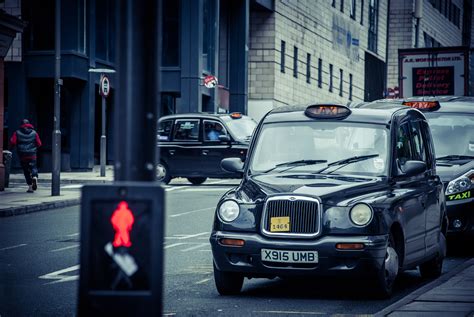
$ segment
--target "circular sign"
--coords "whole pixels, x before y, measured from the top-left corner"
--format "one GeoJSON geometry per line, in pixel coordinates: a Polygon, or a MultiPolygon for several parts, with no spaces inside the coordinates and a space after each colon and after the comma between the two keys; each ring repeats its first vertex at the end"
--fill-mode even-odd
{"type": "Polygon", "coordinates": [[[110,82],[107,76],[103,75],[101,76],[100,85],[100,94],[105,97],[106,97],[109,95],[110,91],[110,82]]]}
{"type": "Polygon", "coordinates": [[[217,77],[216,77],[212,75],[209,75],[205,77],[203,81],[206,88],[213,88],[217,86],[218,82],[217,77]]]}

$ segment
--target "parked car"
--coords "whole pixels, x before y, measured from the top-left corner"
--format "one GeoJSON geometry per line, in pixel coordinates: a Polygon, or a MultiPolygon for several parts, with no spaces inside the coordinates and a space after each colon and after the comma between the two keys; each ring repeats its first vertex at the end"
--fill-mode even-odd
{"type": "Polygon", "coordinates": [[[240,185],[224,194],[217,205],[210,241],[212,247],[215,285],[219,293],[223,295],[240,293],[244,277],[341,276],[363,278],[365,283],[373,283],[378,295],[389,296],[400,271],[419,267],[422,277],[435,277],[440,275],[446,251],[447,218],[443,186],[435,171],[435,160],[429,127],[421,111],[399,105],[384,110],[370,109],[352,109],[339,105],[317,105],[285,107],[272,110],[259,122],[245,163],[239,157],[223,159],[222,165],[227,171],[244,175],[240,185]]]}
{"type": "Polygon", "coordinates": [[[223,170],[220,165],[221,160],[228,157],[236,157],[245,158],[253,131],[257,124],[253,119],[239,113],[223,114],[190,113],[165,116],[159,119],[158,138],[158,147],[160,151],[160,161],[157,167],[157,178],[164,183],[168,184],[173,177],[185,177],[193,184],[202,184],[208,177],[225,178],[235,178],[241,176],[237,173],[230,173],[223,170]]]}
{"type": "Polygon", "coordinates": [[[393,100],[389,99],[377,101],[358,107],[390,107],[394,104],[401,104],[415,108],[423,112],[431,128],[435,148],[437,172],[444,184],[446,201],[449,221],[448,236],[474,236],[474,105],[474,97],[460,97],[446,96],[439,97],[409,98],[405,100],[393,100]]]}

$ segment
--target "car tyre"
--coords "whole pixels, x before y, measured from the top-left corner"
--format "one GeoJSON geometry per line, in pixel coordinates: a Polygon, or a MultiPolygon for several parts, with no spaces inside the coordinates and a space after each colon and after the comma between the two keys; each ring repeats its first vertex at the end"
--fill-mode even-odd
{"type": "Polygon", "coordinates": [[[446,239],[444,234],[440,232],[440,251],[438,255],[434,258],[420,265],[419,268],[422,278],[430,279],[439,277],[442,273],[443,261],[446,255],[446,239]]]}
{"type": "Polygon", "coordinates": [[[156,169],[156,175],[157,181],[159,181],[165,184],[168,184],[171,180],[172,179],[169,168],[168,167],[164,162],[160,161],[161,162],[157,164],[156,169]]]}
{"type": "Polygon", "coordinates": [[[389,298],[392,294],[393,286],[398,275],[399,269],[399,257],[395,243],[395,240],[392,234],[390,234],[385,257],[382,267],[379,271],[376,278],[376,282],[375,293],[377,297],[384,298],[389,298]]]}
{"type": "Polygon", "coordinates": [[[194,185],[199,185],[203,183],[208,178],[204,177],[191,177],[187,178],[189,182],[190,182],[194,185]]]}
{"type": "Polygon", "coordinates": [[[244,277],[239,273],[227,272],[222,271],[217,268],[214,263],[214,278],[216,287],[219,294],[224,296],[227,295],[234,295],[239,294],[241,290],[243,285],[243,281],[244,277]]]}

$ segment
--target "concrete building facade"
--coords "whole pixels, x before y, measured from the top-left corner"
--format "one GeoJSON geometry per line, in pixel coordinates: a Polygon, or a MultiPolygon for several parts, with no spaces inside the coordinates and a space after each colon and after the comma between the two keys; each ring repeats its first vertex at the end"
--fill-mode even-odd
{"type": "Polygon", "coordinates": [[[336,0],[332,1],[320,0],[276,0],[272,11],[252,11],[250,15],[249,54],[249,100],[248,104],[249,114],[258,119],[269,110],[276,107],[289,104],[317,102],[339,102],[372,100],[383,97],[386,71],[386,63],[388,0],[336,0]]]}

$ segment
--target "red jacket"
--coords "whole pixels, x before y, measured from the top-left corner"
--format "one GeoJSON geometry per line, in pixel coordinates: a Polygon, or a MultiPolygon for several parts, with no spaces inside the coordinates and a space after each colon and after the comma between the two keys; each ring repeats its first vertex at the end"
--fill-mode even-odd
{"type": "Polygon", "coordinates": [[[36,160],[36,149],[42,145],[39,135],[34,129],[34,127],[30,123],[21,125],[19,130],[15,131],[10,139],[10,149],[16,146],[21,161],[36,160]],[[27,135],[31,135],[29,134],[34,133],[34,139],[32,135],[30,140],[22,140],[22,136],[27,135]],[[31,151],[23,152],[22,153],[21,148],[26,148],[24,147],[31,149],[31,151]]]}

